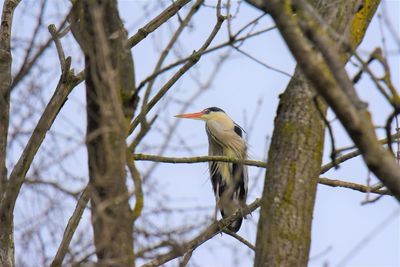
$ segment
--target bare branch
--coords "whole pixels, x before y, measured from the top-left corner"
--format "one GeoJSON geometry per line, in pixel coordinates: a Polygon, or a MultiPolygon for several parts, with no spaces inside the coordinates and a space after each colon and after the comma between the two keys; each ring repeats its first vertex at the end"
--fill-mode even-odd
{"type": "MultiPolygon", "coordinates": [[[[30,59],[28,57],[26,60],[21,66],[14,77],[11,85],[10,90],[13,90],[23,79],[31,70],[50,45],[53,39],[51,36],[47,41],[42,44],[37,51],[30,59]]],[[[68,28],[61,31],[65,26],[67,22],[68,16],[69,18],[69,12],[64,19],[60,24],[58,28],[57,36],[64,33],[64,35],[68,28]]],[[[58,37],[61,38],[61,36],[58,37]]]]}
{"type": "MultiPolygon", "coordinates": [[[[267,163],[261,161],[249,160],[243,160],[221,156],[208,156],[186,157],[167,157],[155,155],[137,154],[133,155],[134,160],[139,161],[148,161],[168,163],[176,164],[179,163],[196,163],[216,161],[221,162],[241,163],[250,166],[258,167],[263,168],[267,168],[267,163]]],[[[329,186],[336,187],[342,187],[359,191],[364,193],[369,192],[387,195],[391,195],[391,193],[386,190],[380,190],[380,188],[371,187],[354,183],[338,180],[334,180],[326,178],[319,178],[318,183],[329,186]]],[[[336,162],[340,163],[344,158],[338,157],[336,162]]],[[[321,173],[322,175],[326,171],[327,167],[323,167],[321,173]]],[[[355,151],[358,155],[359,155],[359,151],[355,151]]],[[[329,165],[330,169],[331,167],[332,163],[330,163],[329,165]]],[[[354,152],[350,153],[350,155],[353,155],[354,152]]],[[[350,157],[345,155],[347,159],[350,157]]]]}
{"type": "MultiPolygon", "coordinates": [[[[352,158],[359,156],[362,153],[358,150],[356,150],[336,158],[336,163],[339,164],[344,162],[352,158]]],[[[321,174],[323,174],[330,170],[330,169],[334,167],[334,163],[332,162],[326,164],[321,167],[321,174]]],[[[400,138],[400,134],[398,133],[391,135],[391,138],[395,141],[399,139],[400,138]]],[[[378,142],[383,145],[388,143],[388,139],[386,138],[382,139],[381,138],[378,142]]]]}
{"type": "Polygon", "coordinates": [[[208,162],[215,161],[224,162],[239,163],[243,163],[249,166],[254,166],[264,168],[268,167],[267,166],[266,162],[251,160],[244,160],[244,161],[239,159],[222,156],[209,156],[187,157],[167,157],[155,155],[139,154],[133,154],[133,158],[138,161],[151,161],[155,162],[174,163],[191,163],[208,162]]]}
{"type": "Polygon", "coordinates": [[[369,192],[378,194],[383,195],[392,195],[391,193],[386,190],[378,189],[371,187],[359,184],[337,180],[336,180],[320,177],[318,181],[321,184],[333,187],[341,187],[350,189],[365,193],[369,192]]]}
{"type": "Polygon", "coordinates": [[[225,233],[231,236],[248,247],[252,250],[255,251],[255,246],[248,241],[247,240],[236,233],[228,230],[224,230],[224,234],[225,233]]]}
{"type": "Polygon", "coordinates": [[[7,207],[8,212],[12,213],[14,208],[15,202],[18,196],[19,192],[28,170],[36,154],[44,139],[47,132],[50,128],[69,94],[76,84],[75,76],[70,76],[68,75],[66,80],[63,81],[61,77],[53,95],[42,114],[34,130],[17,163],[14,167],[9,177],[8,190],[5,199],[5,203],[2,203],[2,209],[7,207]]]}
{"type": "MultiPolygon", "coordinates": [[[[303,71],[306,76],[315,87],[317,91],[326,101],[336,114],[354,142],[362,153],[364,159],[369,168],[388,188],[399,201],[400,199],[400,168],[397,166],[393,157],[387,150],[383,150],[377,141],[373,125],[368,111],[355,92],[353,85],[343,68],[338,52],[334,45],[328,45],[332,42],[327,39],[326,35],[322,34],[317,23],[308,17],[299,21],[289,14],[283,2],[279,1],[271,1],[262,7],[272,15],[280,31],[294,56],[297,60],[303,71]],[[315,53],[315,46],[319,49],[319,53],[315,53]],[[310,40],[305,39],[304,33],[305,33],[310,40]],[[296,23],[301,22],[300,26],[296,23]]],[[[298,7],[303,11],[298,13],[304,14],[308,11],[299,4],[298,7]]]]}
{"type": "Polygon", "coordinates": [[[245,56],[257,63],[266,68],[270,70],[274,71],[283,75],[290,78],[293,76],[291,74],[284,71],[271,66],[265,63],[253,56],[248,53],[237,46],[233,45],[232,46],[233,48],[240,53],[245,56]]]}
{"type": "Polygon", "coordinates": [[[83,191],[78,201],[75,209],[71,217],[68,222],[63,235],[60,246],[59,246],[55,257],[52,262],[50,266],[55,267],[61,266],[68,249],[73,236],[79,223],[83,213],[89,200],[89,185],[87,185],[83,191]]]}
{"type": "Polygon", "coordinates": [[[143,27],[139,29],[137,33],[133,36],[128,39],[128,43],[126,44],[130,47],[133,47],[145,38],[146,38],[148,34],[149,34],[155,30],[165,22],[176,14],[181,8],[187,4],[191,0],[178,0],[174,2],[167,8],[156,17],[143,27]]]}
{"type": "Polygon", "coordinates": [[[133,131],[138,125],[144,119],[147,114],[158,102],[168,91],[175,83],[178,79],[200,60],[202,54],[208,47],[219,31],[223,22],[226,18],[221,15],[217,17],[217,21],[211,33],[203,44],[198,51],[194,51],[190,57],[190,60],[176,72],[170,80],[166,83],[164,85],[145,107],[142,110],[137,116],[131,124],[129,133],[132,133],[133,131]]]}
{"type": "Polygon", "coordinates": [[[31,177],[27,177],[27,178],[24,182],[25,184],[32,185],[44,185],[49,186],[59,191],[72,197],[76,199],[79,196],[80,192],[81,191],[72,191],[65,188],[60,185],[60,183],[51,181],[46,181],[42,180],[34,179],[31,177]]]}
{"type": "MultiPolygon", "coordinates": [[[[231,39],[227,41],[215,46],[205,50],[203,52],[199,53],[201,56],[215,51],[220,49],[231,45],[235,43],[240,42],[270,31],[277,28],[274,26],[267,28],[253,33],[237,39],[236,35],[231,39]]],[[[187,57],[177,61],[171,64],[166,66],[158,71],[152,74],[143,80],[138,86],[138,90],[155,77],[165,72],[186,62],[191,59],[191,55],[187,57]]]]}
{"type": "MultiPolygon", "coordinates": [[[[188,13],[185,18],[180,24],[178,28],[174,33],[168,44],[162,52],[159,58],[153,71],[153,74],[158,72],[160,70],[163,63],[170,51],[173,46],[176,42],[183,31],[186,27],[193,16],[198,10],[201,5],[204,1],[205,0],[197,0],[192,7],[188,13]]],[[[154,76],[154,78],[150,80],[147,89],[143,98],[143,107],[147,106],[149,96],[153,86],[156,76],[154,76]]]]}
{"type": "Polygon", "coordinates": [[[143,265],[140,267],[152,267],[161,266],[166,263],[176,258],[181,256],[190,251],[192,251],[211,238],[225,229],[231,223],[239,218],[251,213],[253,211],[258,208],[261,200],[257,199],[249,205],[247,209],[242,213],[238,211],[234,214],[224,219],[218,221],[214,223],[209,226],[202,232],[197,236],[191,240],[180,245],[178,249],[173,249],[167,253],[159,256],[154,260],[143,265]]]}
{"type": "Polygon", "coordinates": [[[332,161],[332,165],[336,168],[338,168],[338,164],[336,161],[337,152],[335,144],[334,133],[333,135],[333,130],[330,123],[327,119],[326,116],[320,106],[320,103],[318,99],[318,95],[316,95],[313,99],[316,109],[318,112],[325,125],[328,129],[329,134],[331,143],[331,152],[330,157],[332,161]]]}
{"type": "Polygon", "coordinates": [[[52,24],[48,26],[48,29],[54,42],[56,46],[56,49],[58,54],[59,60],[61,67],[62,71],[63,71],[65,64],[65,56],[63,48],[59,38],[57,35],[57,29],[55,25],[53,24],[52,24]]]}

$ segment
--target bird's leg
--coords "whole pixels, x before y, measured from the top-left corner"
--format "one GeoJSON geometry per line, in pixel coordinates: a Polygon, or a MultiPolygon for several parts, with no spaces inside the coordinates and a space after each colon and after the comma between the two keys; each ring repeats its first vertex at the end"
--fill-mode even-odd
{"type": "Polygon", "coordinates": [[[214,221],[217,221],[218,205],[219,204],[216,204],[214,214],[214,221]]]}
{"type": "Polygon", "coordinates": [[[218,221],[217,220],[217,215],[219,203],[219,184],[216,185],[215,196],[216,202],[214,214],[214,222],[218,221]]]}

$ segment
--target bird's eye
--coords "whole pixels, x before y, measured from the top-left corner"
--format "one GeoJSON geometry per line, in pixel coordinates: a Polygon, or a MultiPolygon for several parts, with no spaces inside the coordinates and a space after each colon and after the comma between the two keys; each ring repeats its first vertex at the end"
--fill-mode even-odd
{"type": "Polygon", "coordinates": [[[204,114],[209,114],[210,112],[210,110],[208,109],[206,109],[204,110],[203,111],[204,114]]]}

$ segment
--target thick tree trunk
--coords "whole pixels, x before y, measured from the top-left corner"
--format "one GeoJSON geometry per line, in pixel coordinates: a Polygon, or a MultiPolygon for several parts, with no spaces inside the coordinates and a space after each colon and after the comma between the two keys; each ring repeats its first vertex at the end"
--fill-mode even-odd
{"type": "Polygon", "coordinates": [[[91,187],[92,220],[96,252],[100,265],[113,266],[134,266],[132,211],[129,205],[129,196],[126,185],[126,147],[127,123],[131,119],[134,108],[130,105],[134,89],[133,64],[130,50],[126,47],[127,37],[118,13],[116,1],[79,1],[74,8],[74,15],[73,32],[85,54],[86,64],[85,72],[86,78],[87,113],[87,146],[89,161],[89,171],[91,187]]]}
{"type": "MultiPolygon", "coordinates": [[[[265,182],[257,237],[255,266],[307,266],[310,241],[312,215],[324,141],[324,124],[313,100],[315,94],[309,84],[304,78],[300,70],[296,69],[295,73],[283,95],[281,95],[275,123],[275,127],[269,152],[268,173],[265,182]]],[[[325,105],[320,103],[320,109],[325,113],[325,105]]]]}
{"type": "MultiPolygon", "coordinates": [[[[322,156],[324,139],[324,124],[319,111],[316,108],[314,98],[316,94],[309,82],[301,75],[301,70],[297,68],[293,77],[281,98],[275,121],[275,126],[269,153],[268,164],[261,205],[260,219],[258,225],[255,262],[254,266],[307,266],[311,239],[311,225],[316,191],[322,156]]],[[[364,35],[370,20],[375,11],[379,1],[365,1],[364,5],[357,5],[361,1],[353,0],[309,0],[326,23],[330,24],[340,35],[345,36],[345,41],[351,43],[354,48],[359,44],[364,35]]],[[[258,8],[268,12],[268,1],[248,1],[258,8]]],[[[320,102],[319,107],[322,114],[326,114],[326,105],[320,102]]],[[[343,53],[342,62],[346,62],[349,56],[343,53]]],[[[286,8],[291,6],[286,4],[286,8]]]]}

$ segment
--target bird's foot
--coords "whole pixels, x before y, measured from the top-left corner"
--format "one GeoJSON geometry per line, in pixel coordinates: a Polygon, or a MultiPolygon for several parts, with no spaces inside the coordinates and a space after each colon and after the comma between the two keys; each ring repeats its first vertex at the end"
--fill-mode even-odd
{"type": "Polygon", "coordinates": [[[252,216],[250,208],[245,204],[243,205],[239,208],[239,210],[241,214],[244,219],[247,219],[247,215],[248,215],[252,216]]]}

